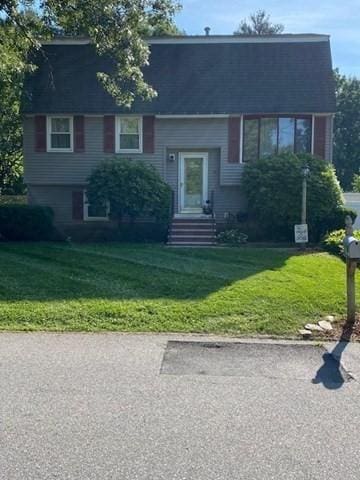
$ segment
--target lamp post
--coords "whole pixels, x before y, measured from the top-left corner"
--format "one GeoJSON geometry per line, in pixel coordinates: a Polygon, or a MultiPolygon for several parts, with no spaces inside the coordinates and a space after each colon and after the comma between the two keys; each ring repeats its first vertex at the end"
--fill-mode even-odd
{"type": "MultiPolygon", "coordinates": [[[[302,202],[301,223],[302,225],[306,225],[307,221],[307,177],[309,176],[310,172],[309,166],[305,164],[302,168],[302,202]]],[[[301,246],[304,250],[306,247],[306,242],[305,242],[301,244],[301,246]]]]}

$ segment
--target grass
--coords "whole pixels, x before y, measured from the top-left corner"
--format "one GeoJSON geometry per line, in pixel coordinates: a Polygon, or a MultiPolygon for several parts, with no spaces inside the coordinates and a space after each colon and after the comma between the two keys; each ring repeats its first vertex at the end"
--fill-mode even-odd
{"type": "Polygon", "coordinates": [[[111,330],[124,331],[237,333],[242,334],[264,333],[269,334],[284,334],[293,333],[307,322],[317,320],[325,314],[343,315],[345,307],[345,267],[341,260],[326,253],[310,253],[302,255],[288,249],[241,248],[231,249],[173,249],[157,245],[91,244],[76,245],[41,243],[0,243],[0,329],[11,330],[92,331],[111,330]]]}

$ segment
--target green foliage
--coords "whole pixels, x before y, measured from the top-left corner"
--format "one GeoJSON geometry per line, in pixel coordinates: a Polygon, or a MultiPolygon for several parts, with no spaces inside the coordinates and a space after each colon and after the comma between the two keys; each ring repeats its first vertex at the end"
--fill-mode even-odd
{"type": "Polygon", "coordinates": [[[32,66],[27,64],[27,56],[30,45],[29,41],[23,39],[20,31],[9,22],[0,19],[0,56],[1,60],[0,65],[0,194],[19,194],[23,193],[24,189],[22,182],[22,135],[20,111],[20,99],[23,83],[25,73],[32,70],[32,66]]]}
{"type": "Polygon", "coordinates": [[[234,245],[240,245],[246,243],[248,239],[248,236],[240,231],[239,229],[233,228],[231,229],[226,229],[220,232],[216,235],[216,238],[217,242],[225,244],[234,245]]]}
{"type": "Polygon", "coordinates": [[[16,204],[23,204],[23,205],[27,203],[27,199],[25,195],[3,195],[1,196],[0,197],[0,205],[11,204],[11,205],[16,204]]]}
{"type": "Polygon", "coordinates": [[[355,192],[360,192],[360,176],[359,174],[355,174],[353,175],[352,186],[352,191],[355,192]]]}
{"type": "Polygon", "coordinates": [[[339,180],[345,191],[350,190],[354,174],[359,173],[360,161],[360,79],[345,76],[340,74],[338,70],[335,70],[334,75],[336,86],[336,92],[337,112],[335,116],[334,141],[334,162],[339,180]]]}
{"type": "Polygon", "coordinates": [[[311,241],[318,241],[325,232],[341,227],[344,223],[345,215],[342,193],[334,171],[329,164],[319,158],[308,155],[283,154],[278,156],[264,158],[246,165],[242,180],[242,187],[248,199],[250,217],[263,226],[269,240],[293,240],[293,230],[295,224],[300,223],[301,217],[302,193],[302,167],[308,164],[310,171],[307,181],[308,188],[307,203],[309,233],[311,241]]]}
{"type": "MultiPolygon", "coordinates": [[[[40,3],[36,0],[27,0],[25,4],[28,9],[32,8],[37,13],[30,23],[24,21],[24,4],[23,0],[3,0],[0,4],[0,18],[4,17],[26,41],[30,41],[33,46],[39,48],[38,36],[51,36],[55,33],[63,35],[81,35],[89,37],[100,55],[110,56],[114,62],[114,71],[110,74],[106,72],[98,72],[98,78],[105,88],[114,98],[119,105],[130,107],[137,96],[145,100],[150,100],[156,96],[154,89],[145,82],[141,68],[148,64],[149,54],[149,48],[143,35],[152,34],[160,35],[177,33],[173,21],[173,16],[180,8],[176,0],[86,0],[50,0],[40,3]]],[[[16,44],[13,51],[15,56],[19,48],[16,44]]]]}
{"type": "Polygon", "coordinates": [[[171,189],[161,178],[155,168],[140,161],[114,157],[114,159],[103,161],[92,173],[88,179],[87,195],[90,203],[99,205],[110,204],[110,216],[118,219],[120,223],[124,216],[129,216],[132,221],[139,217],[151,217],[160,222],[167,222],[169,218],[171,195],[171,189]]]}
{"type": "Polygon", "coordinates": [[[242,20],[238,28],[234,33],[234,35],[262,35],[281,34],[284,30],[284,25],[280,24],[273,24],[270,20],[270,15],[266,13],[266,11],[261,9],[250,15],[249,20],[245,19],[242,20]]]}
{"type": "Polygon", "coordinates": [[[104,225],[99,226],[94,222],[90,225],[83,225],[79,226],[75,225],[67,226],[64,230],[65,236],[74,242],[88,243],[93,242],[111,242],[152,243],[165,243],[167,239],[168,229],[168,225],[164,223],[153,222],[141,223],[124,223],[115,228],[113,226],[105,227],[104,225]]]}
{"type": "MultiPolygon", "coordinates": [[[[343,241],[345,236],[345,229],[340,229],[331,232],[325,236],[322,242],[323,248],[329,252],[338,255],[343,255],[344,251],[343,245],[343,241]]],[[[354,237],[360,239],[360,230],[354,230],[354,237]]]]}
{"type": "Polygon", "coordinates": [[[4,237],[7,240],[48,240],[54,238],[53,219],[53,211],[48,207],[34,206],[14,204],[7,204],[3,205],[0,205],[0,235],[4,237]]]}

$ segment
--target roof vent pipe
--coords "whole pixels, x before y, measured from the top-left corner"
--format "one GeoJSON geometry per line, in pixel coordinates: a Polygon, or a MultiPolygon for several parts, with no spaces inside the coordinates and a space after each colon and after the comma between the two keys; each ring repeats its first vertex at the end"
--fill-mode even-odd
{"type": "Polygon", "coordinates": [[[211,28],[210,30],[210,27],[206,27],[204,28],[205,32],[205,35],[208,36],[209,36],[211,28]]]}

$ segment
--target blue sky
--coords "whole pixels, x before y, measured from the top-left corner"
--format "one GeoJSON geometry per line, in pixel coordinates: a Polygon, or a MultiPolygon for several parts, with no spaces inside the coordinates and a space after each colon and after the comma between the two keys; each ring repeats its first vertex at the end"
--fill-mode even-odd
{"type": "Polygon", "coordinates": [[[334,67],[338,67],[342,73],[349,75],[357,75],[360,79],[360,0],[265,0],[258,2],[251,0],[180,0],[183,6],[182,11],[176,17],[176,23],[180,28],[185,30],[187,34],[203,34],[205,25],[211,27],[211,34],[232,34],[242,19],[258,9],[264,9],[270,13],[273,23],[284,23],[286,33],[319,33],[330,34],[334,67]]]}

